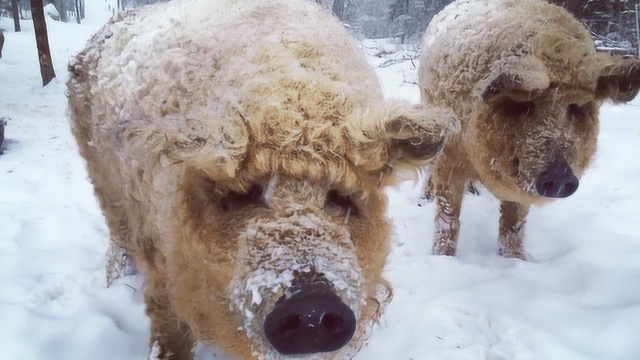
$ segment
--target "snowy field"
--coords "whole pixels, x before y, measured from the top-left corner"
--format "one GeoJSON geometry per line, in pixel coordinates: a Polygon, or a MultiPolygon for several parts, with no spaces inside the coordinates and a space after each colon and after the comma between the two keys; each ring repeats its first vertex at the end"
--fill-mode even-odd
{"type": "MultiPolygon", "coordinates": [[[[527,262],[497,256],[498,203],[486,192],[465,198],[458,258],[431,256],[434,204],[421,201],[420,187],[409,183],[388,191],[390,202],[389,216],[395,221],[395,235],[386,273],[396,294],[368,345],[356,358],[360,360],[588,359],[640,360],[640,152],[640,98],[625,106],[603,106],[598,158],[574,196],[531,211],[526,236],[527,262]]],[[[65,95],[66,65],[70,56],[81,49],[92,32],[109,16],[105,1],[89,2],[87,25],[49,23],[49,38],[58,79],[42,88],[31,22],[23,22],[23,33],[13,33],[12,19],[0,18],[0,28],[5,29],[6,42],[0,64],[0,116],[9,117],[5,154],[0,155],[0,360],[142,360],[147,353],[148,325],[142,301],[142,279],[128,276],[106,289],[104,270],[108,233],[67,124],[65,95]]],[[[366,40],[365,45],[377,70],[387,95],[418,102],[416,61],[393,62],[411,55],[411,51],[373,56],[390,45],[366,40]]],[[[206,349],[199,349],[199,359],[219,358],[206,349]]]]}

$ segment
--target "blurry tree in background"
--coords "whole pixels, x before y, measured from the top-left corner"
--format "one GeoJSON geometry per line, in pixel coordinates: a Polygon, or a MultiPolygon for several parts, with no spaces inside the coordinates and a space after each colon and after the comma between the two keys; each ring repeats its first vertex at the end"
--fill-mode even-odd
{"type": "Polygon", "coordinates": [[[14,22],[14,28],[15,32],[19,32],[21,31],[20,22],[18,0],[11,0],[11,11],[14,22]]]}
{"type": "MultiPolygon", "coordinates": [[[[401,43],[419,43],[422,34],[435,14],[436,14],[453,0],[343,0],[345,11],[344,16],[340,20],[350,25],[356,35],[366,38],[396,37],[401,43]]],[[[591,31],[597,40],[597,44],[601,49],[617,51],[621,53],[637,53],[637,41],[635,14],[635,7],[640,0],[548,0],[564,7],[584,23],[591,31]]],[[[326,0],[321,2],[325,4],[326,0]]]]}
{"type": "Polygon", "coordinates": [[[85,19],[85,4],[84,0],[74,0],[75,8],[76,20],[79,25],[81,23],[81,19],[85,19]]]}
{"type": "MultiPolygon", "coordinates": [[[[150,4],[170,1],[168,0],[118,0],[118,9],[122,10],[126,10],[150,4]]],[[[96,0],[91,0],[94,1],[98,1],[96,0]]]]}
{"type": "MultiPolygon", "coordinates": [[[[399,42],[419,44],[421,36],[434,15],[435,15],[453,0],[308,0],[320,4],[335,15],[339,20],[349,27],[354,34],[361,38],[396,38],[399,42]]],[[[590,29],[596,40],[596,44],[600,49],[625,54],[637,54],[638,40],[635,19],[635,7],[640,0],[547,0],[566,8],[585,24],[590,29]]],[[[46,4],[53,3],[59,12],[61,21],[73,21],[80,22],[84,17],[84,4],[86,0],[44,0],[46,4]]],[[[29,0],[0,0],[0,16],[12,16],[11,3],[17,4],[19,17],[24,19],[29,17],[29,0]]],[[[169,0],[117,0],[117,11],[126,10],[153,3],[164,2],[169,0]]],[[[89,0],[98,2],[105,0],[89,0]]]]}
{"type": "Polygon", "coordinates": [[[341,21],[343,21],[345,13],[347,2],[346,0],[334,0],[332,5],[331,8],[333,14],[341,21]]]}
{"type": "Polygon", "coordinates": [[[635,9],[636,5],[640,4],[640,0],[551,0],[551,2],[566,8],[585,24],[590,30],[596,39],[596,44],[601,50],[605,50],[620,54],[626,55],[637,54],[638,44],[638,39],[635,9]]]}
{"type": "Polygon", "coordinates": [[[45,86],[56,77],[50,52],[48,37],[45,19],[43,0],[30,0],[31,10],[38,53],[38,57],[40,65],[40,70],[43,81],[43,86],[45,86]]]}
{"type": "MultiPolygon", "coordinates": [[[[82,19],[84,19],[85,0],[43,0],[44,5],[53,4],[55,7],[59,16],[59,20],[64,22],[73,21],[80,23],[82,19]]],[[[31,7],[30,0],[0,0],[0,16],[10,17],[14,17],[14,22],[18,19],[26,20],[31,19],[31,7]]],[[[89,0],[92,1],[102,1],[100,0],[89,0]]]]}
{"type": "Polygon", "coordinates": [[[399,38],[402,43],[419,41],[419,39],[434,15],[443,9],[447,5],[453,1],[450,0],[389,0],[389,19],[392,23],[393,35],[391,36],[399,38]]]}

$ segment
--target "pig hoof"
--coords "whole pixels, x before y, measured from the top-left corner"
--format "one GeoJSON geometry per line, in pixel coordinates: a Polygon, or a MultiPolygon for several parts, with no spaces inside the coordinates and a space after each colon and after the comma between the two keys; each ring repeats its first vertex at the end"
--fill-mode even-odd
{"type": "Polygon", "coordinates": [[[506,258],[516,258],[525,261],[527,260],[525,255],[524,254],[522,249],[518,250],[508,249],[500,249],[499,252],[500,255],[506,258]]]}
{"type": "Polygon", "coordinates": [[[434,255],[447,256],[455,256],[456,254],[456,248],[452,246],[444,245],[435,245],[433,249],[433,253],[434,255]]]}

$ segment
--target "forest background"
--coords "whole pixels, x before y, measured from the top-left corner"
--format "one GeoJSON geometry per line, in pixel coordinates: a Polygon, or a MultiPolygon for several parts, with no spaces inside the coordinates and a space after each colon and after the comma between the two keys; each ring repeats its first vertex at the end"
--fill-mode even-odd
{"type": "MultiPolygon", "coordinates": [[[[308,0],[320,3],[329,10],[360,39],[395,38],[399,43],[418,45],[422,34],[434,15],[435,15],[453,0],[308,0]]],[[[551,0],[551,2],[566,8],[585,24],[591,31],[600,49],[627,56],[638,56],[638,28],[636,12],[640,0],[551,0]]],[[[107,1],[105,0],[45,0],[45,5],[54,4],[60,21],[81,23],[84,16],[84,1],[107,1]]],[[[31,19],[30,0],[0,0],[0,16],[31,19]]],[[[111,9],[114,14],[119,11],[168,0],[118,0],[118,8],[111,9]]]]}

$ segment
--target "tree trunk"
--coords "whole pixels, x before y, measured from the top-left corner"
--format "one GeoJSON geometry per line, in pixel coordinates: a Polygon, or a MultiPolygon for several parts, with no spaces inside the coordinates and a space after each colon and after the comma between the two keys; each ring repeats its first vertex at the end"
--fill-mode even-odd
{"type": "Polygon", "coordinates": [[[34,26],[34,30],[36,38],[41,75],[43,80],[43,86],[46,86],[50,81],[56,77],[52,62],[49,46],[47,31],[43,6],[43,0],[30,0],[31,9],[34,26]]]}
{"type": "Polygon", "coordinates": [[[85,0],[77,0],[80,5],[80,17],[81,19],[85,19],[86,17],[86,13],[85,0]]]}
{"type": "Polygon", "coordinates": [[[579,19],[583,19],[584,15],[584,10],[585,6],[584,1],[580,0],[567,0],[565,1],[554,1],[552,2],[556,4],[564,7],[577,18],[579,19]]]}
{"type": "Polygon", "coordinates": [[[640,59],[640,4],[636,3],[635,6],[636,25],[637,37],[637,49],[638,53],[637,54],[640,59]]]}
{"type": "Polygon", "coordinates": [[[613,1],[612,18],[616,21],[622,20],[621,19],[622,9],[621,5],[620,0],[615,0],[613,1]]]}
{"type": "Polygon", "coordinates": [[[62,22],[68,22],[67,14],[67,10],[65,6],[65,1],[61,0],[55,0],[52,2],[59,14],[60,19],[58,19],[62,22]]]}
{"type": "Polygon", "coordinates": [[[335,0],[332,7],[332,11],[335,16],[341,21],[343,21],[344,17],[345,7],[345,1],[343,0],[335,0]]]}
{"type": "Polygon", "coordinates": [[[15,32],[19,32],[21,31],[20,22],[20,17],[19,13],[18,0],[11,0],[12,12],[14,23],[15,32]]]}
{"type": "Polygon", "coordinates": [[[84,17],[83,5],[80,0],[76,0],[74,1],[76,17],[76,22],[79,24],[81,24],[81,19],[85,18],[84,17]]]}

